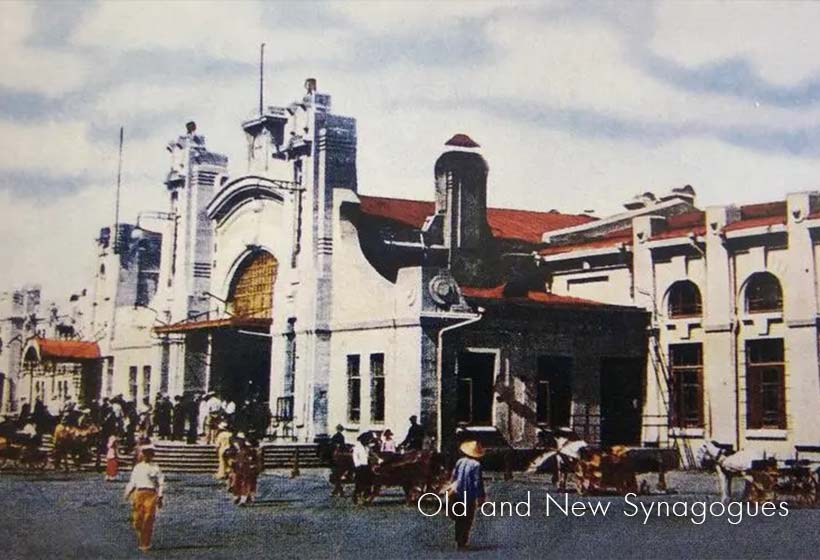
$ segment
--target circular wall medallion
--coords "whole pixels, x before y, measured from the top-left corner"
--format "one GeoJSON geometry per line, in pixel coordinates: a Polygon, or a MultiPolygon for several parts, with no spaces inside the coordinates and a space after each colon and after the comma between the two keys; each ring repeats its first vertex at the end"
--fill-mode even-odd
{"type": "Polygon", "coordinates": [[[454,280],[448,276],[437,276],[431,279],[428,288],[431,296],[435,303],[441,306],[447,306],[458,302],[459,299],[458,288],[454,280]]]}

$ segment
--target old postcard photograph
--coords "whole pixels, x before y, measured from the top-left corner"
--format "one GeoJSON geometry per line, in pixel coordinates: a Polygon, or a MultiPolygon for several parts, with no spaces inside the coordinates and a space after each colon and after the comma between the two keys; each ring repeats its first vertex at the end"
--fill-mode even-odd
{"type": "Polygon", "coordinates": [[[594,559],[811,559],[820,555],[820,67],[820,1],[284,1],[0,1],[0,510],[1,559],[594,559]]]}

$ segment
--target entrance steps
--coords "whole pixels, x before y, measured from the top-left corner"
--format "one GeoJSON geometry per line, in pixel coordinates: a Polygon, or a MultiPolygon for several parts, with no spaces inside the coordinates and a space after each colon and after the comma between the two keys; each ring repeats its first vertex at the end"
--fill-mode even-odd
{"type": "MultiPolygon", "coordinates": [[[[179,473],[215,473],[218,466],[216,447],[205,443],[189,444],[172,441],[155,441],[156,461],[164,471],[179,473]]],[[[260,445],[265,469],[286,468],[293,468],[298,457],[298,468],[316,468],[328,466],[325,460],[319,457],[319,446],[313,443],[279,442],[264,442],[260,445]]],[[[133,465],[133,456],[120,454],[120,469],[130,469],[133,465]]],[[[53,447],[51,435],[43,436],[42,449],[51,454],[53,447]]],[[[95,470],[95,460],[83,463],[81,470],[95,470]]],[[[104,454],[101,460],[101,467],[105,466],[104,454]]]]}

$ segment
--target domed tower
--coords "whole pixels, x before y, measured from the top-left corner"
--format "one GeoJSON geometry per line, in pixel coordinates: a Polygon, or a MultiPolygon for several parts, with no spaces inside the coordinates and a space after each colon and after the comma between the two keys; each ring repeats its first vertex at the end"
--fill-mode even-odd
{"type": "Polygon", "coordinates": [[[443,243],[455,252],[462,250],[471,251],[480,249],[491,236],[487,220],[487,185],[488,165],[478,150],[480,146],[468,136],[464,134],[457,134],[445,143],[446,150],[437,160],[435,166],[436,196],[436,214],[444,216],[443,227],[443,243]]]}

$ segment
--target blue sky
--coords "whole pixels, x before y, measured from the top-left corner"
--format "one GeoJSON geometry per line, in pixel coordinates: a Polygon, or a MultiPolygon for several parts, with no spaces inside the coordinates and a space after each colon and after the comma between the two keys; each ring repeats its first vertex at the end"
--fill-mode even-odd
{"type": "Polygon", "coordinates": [[[122,215],[132,219],[139,209],[165,209],[163,180],[168,164],[165,142],[183,132],[186,120],[195,119],[210,148],[230,156],[232,174],[243,173],[245,142],[238,123],[255,109],[259,42],[266,42],[266,101],[283,105],[301,95],[304,77],[317,77],[320,90],[333,95],[334,111],[358,118],[360,192],[425,199],[432,195],[432,167],[444,141],[455,132],[467,132],[482,145],[490,166],[489,196],[492,205],[573,212],[592,209],[603,216],[637,193],[693,184],[701,205],[775,200],[790,192],[820,188],[820,34],[820,4],[791,2],[642,2],[586,3],[560,1],[535,3],[446,2],[428,3],[203,3],[163,2],[0,4],[0,249],[5,267],[0,277],[0,291],[26,282],[40,282],[53,299],[89,285],[95,230],[112,220],[118,126],[126,128],[122,215]]]}

